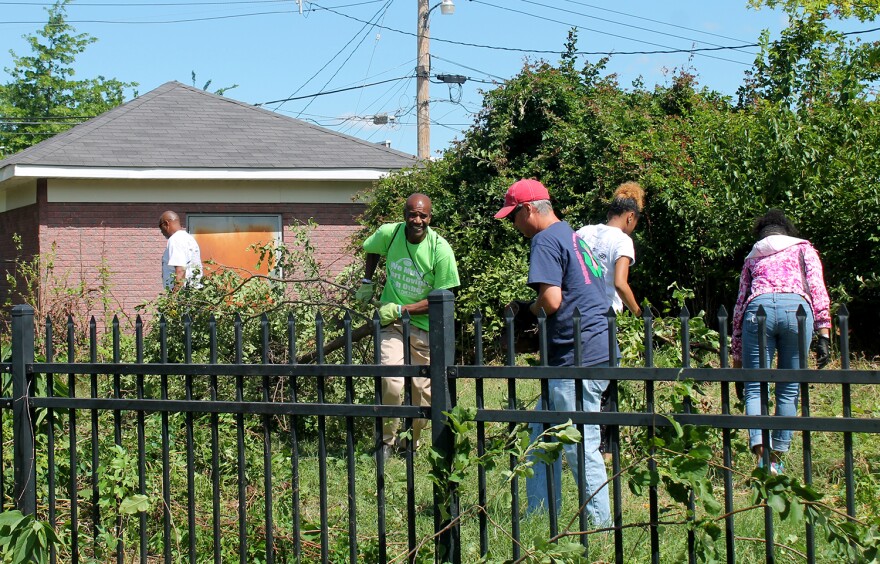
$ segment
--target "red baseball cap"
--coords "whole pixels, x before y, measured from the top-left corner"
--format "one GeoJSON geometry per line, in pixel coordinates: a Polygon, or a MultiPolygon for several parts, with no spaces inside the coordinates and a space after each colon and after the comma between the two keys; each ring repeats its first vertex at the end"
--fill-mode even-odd
{"type": "Polygon", "coordinates": [[[538,181],[533,179],[523,179],[516,182],[509,187],[505,195],[504,206],[493,216],[497,219],[502,219],[508,216],[518,205],[528,202],[550,199],[549,193],[545,186],[538,181]]]}

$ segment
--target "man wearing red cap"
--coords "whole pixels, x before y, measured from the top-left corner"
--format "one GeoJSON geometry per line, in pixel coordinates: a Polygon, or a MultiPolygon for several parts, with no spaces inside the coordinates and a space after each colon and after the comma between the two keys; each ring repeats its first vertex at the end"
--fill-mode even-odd
{"type": "MultiPolygon", "coordinates": [[[[506,193],[504,205],[494,218],[511,220],[516,229],[531,240],[528,284],[537,291],[537,298],[530,307],[537,316],[542,309],[547,317],[548,356],[547,363],[551,366],[575,366],[575,338],[579,338],[582,344],[580,366],[607,366],[609,359],[608,330],[606,313],[611,305],[605,291],[601,268],[587,245],[566,222],[560,220],[553,211],[548,190],[538,180],[524,179],[512,184],[506,193]],[[573,320],[575,309],[581,314],[581,335],[575,335],[573,320]]],[[[585,425],[583,435],[585,488],[588,499],[587,510],[595,526],[610,524],[610,508],[605,465],[599,449],[600,434],[598,425],[585,425]]],[[[536,410],[577,411],[574,380],[549,379],[549,397],[541,397],[536,410]]],[[[535,462],[533,477],[526,482],[529,512],[548,507],[547,464],[535,462]]],[[[583,391],[583,412],[599,412],[602,393],[608,385],[607,380],[580,380],[583,391]]],[[[577,481],[579,472],[578,445],[568,443],[564,448],[565,456],[577,481]]],[[[556,495],[555,506],[557,512],[561,506],[561,461],[557,459],[552,465],[556,495]]],[[[543,430],[542,424],[532,424],[532,442],[537,441],[543,430]]]]}

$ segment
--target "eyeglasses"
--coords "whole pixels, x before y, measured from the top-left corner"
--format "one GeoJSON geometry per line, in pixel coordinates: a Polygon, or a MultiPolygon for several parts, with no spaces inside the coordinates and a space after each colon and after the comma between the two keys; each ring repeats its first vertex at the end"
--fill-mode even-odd
{"type": "Polygon", "coordinates": [[[514,223],[516,214],[522,209],[524,204],[521,203],[516,206],[507,217],[512,223],[513,221],[514,223]]]}

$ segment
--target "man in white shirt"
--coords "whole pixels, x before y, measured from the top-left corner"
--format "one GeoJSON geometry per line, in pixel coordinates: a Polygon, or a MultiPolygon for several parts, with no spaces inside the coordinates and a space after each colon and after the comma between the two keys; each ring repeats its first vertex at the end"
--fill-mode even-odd
{"type": "Polygon", "coordinates": [[[166,211],[160,216],[159,227],[164,237],[168,240],[162,259],[162,274],[163,284],[165,288],[176,292],[185,286],[194,287],[199,287],[202,273],[202,267],[200,249],[194,238],[182,228],[179,215],[172,211],[166,211]]]}

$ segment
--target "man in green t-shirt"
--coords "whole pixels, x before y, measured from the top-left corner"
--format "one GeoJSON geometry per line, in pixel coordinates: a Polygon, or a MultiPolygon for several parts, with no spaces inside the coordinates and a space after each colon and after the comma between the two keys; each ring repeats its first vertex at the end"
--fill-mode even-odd
{"type": "MultiPolygon", "coordinates": [[[[381,363],[387,365],[402,365],[404,361],[404,345],[401,318],[404,311],[410,315],[410,362],[415,365],[429,364],[428,303],[427,296],[433,290],[454,288],[460,284],[455,258],[449,243],[429,227],[431,220],[431,199],[424,194],[414,193],[407,199],[404,209],[404,222],[384,224],[364,242],[363,248],[366,252],[365,276],[356,294],[359,300],[369,302],[373,295],[373,276],[381,256],[386,257],[386,281],[380,299],[379,315],[381,320],[381,363]]],[[[403,378],[385,376],[382,380],[382,400],[384,405],[398,405],[402,403],[403,378]]],[[[430,378],[412,378],[412,405],[430,406],[431,392],[430,378]]],[[[388,457],[395,447],[398,419],[385,419],[383,434],[383,456],[388,457]]],[[[428,423],[424,418],[413,421],[413,439],[417,447],[421,431],[428,423]]]]}

